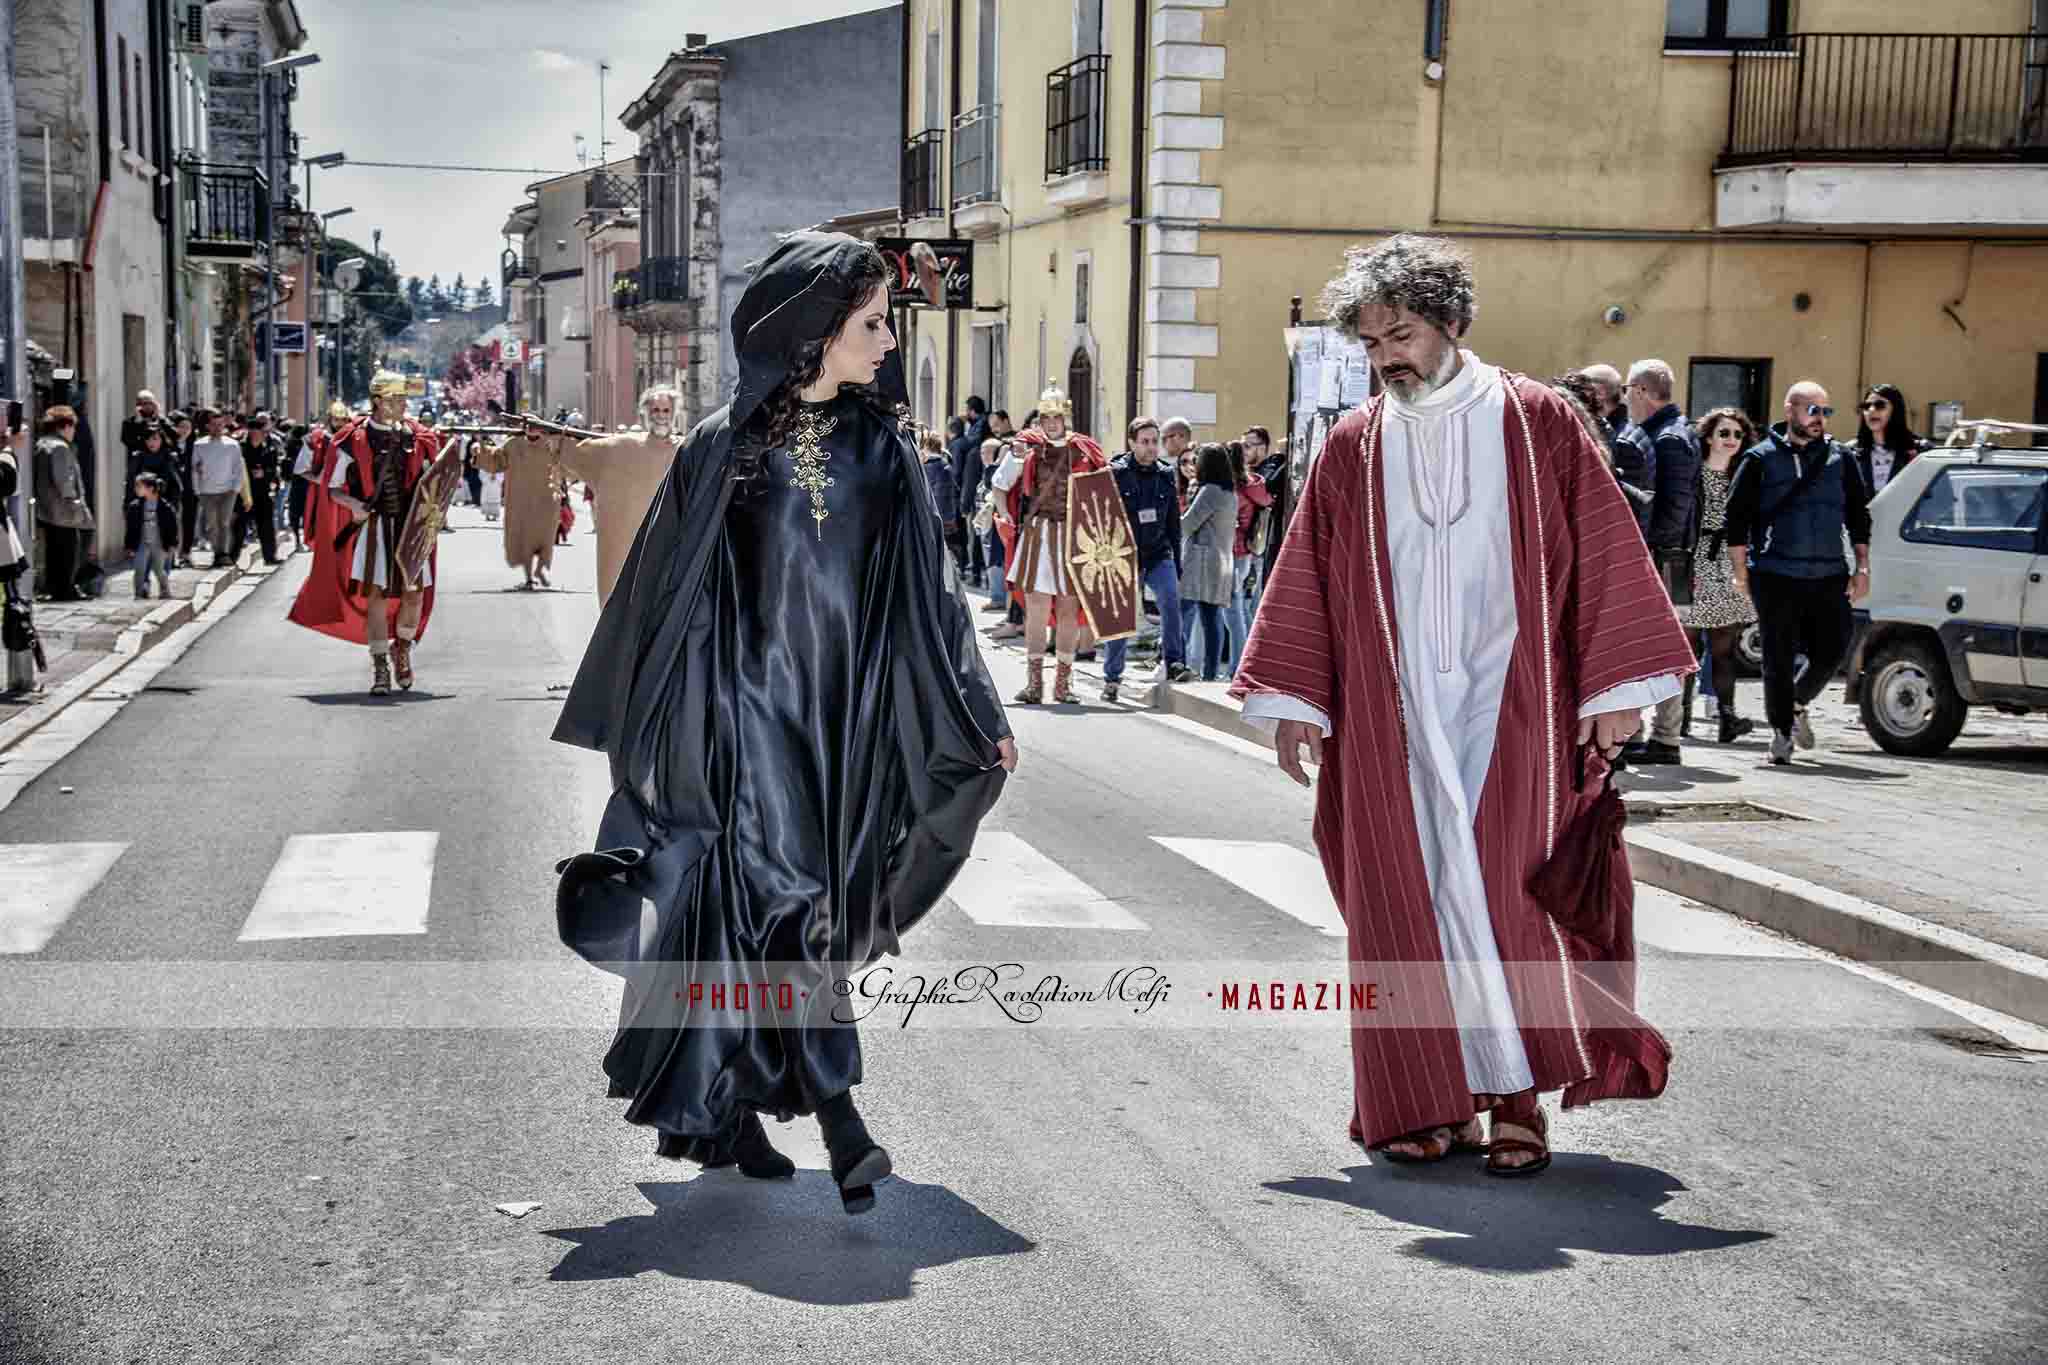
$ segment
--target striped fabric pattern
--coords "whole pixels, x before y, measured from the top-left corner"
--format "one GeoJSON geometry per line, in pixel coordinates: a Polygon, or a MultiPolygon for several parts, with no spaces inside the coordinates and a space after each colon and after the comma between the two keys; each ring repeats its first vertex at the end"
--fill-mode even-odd
{"type": "MultiPolygon", "coordinates": [[[[1693,671],[1693,658],[1618,485],[1573,414],[1545,386],[1512,374],[1506,420],[1518,625],[1493,762],[1475,822],[1495,934],[1538,1090],[1564,1089],[1566,1107],[1604,1098],[1652,1098],[1663,1090],[1671,1049],[1634,1011],[1633,933],[1625,912],[1616,957],[1600,960],[1562,933],[1525,889],[1557,836],[1593,798],[1575,788],[1577,715],[1583,701],[1625,681],[1693,671]]],[[[1354,1028],[1354,1136],[1370,1145],[1471,1115],[1471,1097],[1455,1032],[1421,1023],[1453,1017],[1408,781],[1387,546],[1384,475],[1377,458],[1381,401],[1338,422],[1310,473],[1245,651],[1231,695],[1282,694],[1306,702],[1332,717],[1313,828],[1334,898],[1345,916],[1353,978],[1376,981],[1389,1008],[1416,1018],[1418,1026],[1354,1028]]]]}

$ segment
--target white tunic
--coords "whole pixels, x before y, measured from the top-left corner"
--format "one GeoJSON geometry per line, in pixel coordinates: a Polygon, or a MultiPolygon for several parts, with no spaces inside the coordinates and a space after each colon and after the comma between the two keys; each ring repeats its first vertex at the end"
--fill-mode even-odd
{"type": "MultiPolygon", "coordinates": [[[[1444,388],[1412,404],[1388,393],[1381,437],[1391,583],[1403,708],[1408,730],[1410,791],[1470,1088],[1475,1093],[1515,1094],[1534,1085],[1492,928],[1474,823],[1495,748],[1500,709],[1517,632],[1504,381],[1500,371],[1466,352],[1459,372],[1444,388]]],[[[1581,716],[1648,706],[1680,689],[1676,676],[1614,688],[1585,703],[1581,716]]],[[[1244,703],[1246,720],[1269,725],[1283,719],[1310,721],[1330,734],[1329,717],[1296,699],[1256,694],[1244,703]]],[[[1360,636],[1373,639],[1370,602],[1352,604],[1360,636]]]]}

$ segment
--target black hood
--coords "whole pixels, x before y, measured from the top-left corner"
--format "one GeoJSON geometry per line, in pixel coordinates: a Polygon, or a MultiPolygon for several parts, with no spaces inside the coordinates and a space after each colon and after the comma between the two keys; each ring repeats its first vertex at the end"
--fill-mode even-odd
{"type": "MultiPolygon", "coordinates": [[[[740,374],[732,403],[729,428],[738,433],[791,372],[798,347],[823,336],[839,313],[856,303],[855,263],[866,243],[846,234],[803,231],[792,234],[777,245],[750,280],[732,315],[733,342],[740,374]]],[[[876,378],[877,397],[886,409],[908,397],[898,352],[892,350],[876,378]]]]}

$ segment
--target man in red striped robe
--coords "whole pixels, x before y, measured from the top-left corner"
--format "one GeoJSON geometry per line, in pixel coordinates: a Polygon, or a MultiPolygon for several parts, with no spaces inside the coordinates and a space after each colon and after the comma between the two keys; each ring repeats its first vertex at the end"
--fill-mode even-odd
{"type": "Polygon", "coordinates": [[[1633,934],[1624,905],[1610,946],[1596,947],[1556,924],[1526,888],[1571,823],[1597,796],[1605,762],[1635,728],[1640,710],[1677,691],[1695,664],[1618,486],[1584,427],[1547,386],[1499,370],[1458,347],[1476,308],[1470,267],[1448,242],[1405,235],[1353,252],[1323,298],[1333,322],[1361,337],[1388,392],[1334,427],[1310,472],[1232,689],[1251,723],[1273,727],[1281,768],[1305,786],[1301,749],[1322,763],[1314,835],[1347,927],[1353,978],[1377,982],[1382,1008],[1353,1020],[1354,1138],[1398,1161],[1433,1161],[1483,1146],[1478,1113],[1491,1111],[1490,1173],[1532,1175],[1550,1162],[1541,1091],[1564,1089],[1564,1104],[1661,1094],[1671,1050],[1633,1010],[1633,934]]]}

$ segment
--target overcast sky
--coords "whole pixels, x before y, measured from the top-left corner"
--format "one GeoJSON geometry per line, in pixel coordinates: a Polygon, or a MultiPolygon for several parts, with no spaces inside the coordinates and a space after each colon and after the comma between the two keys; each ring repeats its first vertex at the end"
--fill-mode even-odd
{"type": "MultiPolygon", "coordinates": [[[[583,133],[592,165],[599,156],[599,61],[608,62],[603,101],[608,156],[632,155],[636,142],[616,120],[692,30],[717,42],[883,7],[872,0],[367,0],[296,0],[319,64],[303,71],[295,121],[306,157],[342,150],[352,161],[456,163],[558,172],[577,169],[575,134],[583,133]]],[[[352,165],[312,174],[314,210],[352,206],[356,212],[332,223],[332,231],[368,246],[375,228],[401,273],[451,282],[458,271],[473,285],[498,269],[502,223],[537,173],[495,174],[386,169],[352,165]]]]}

